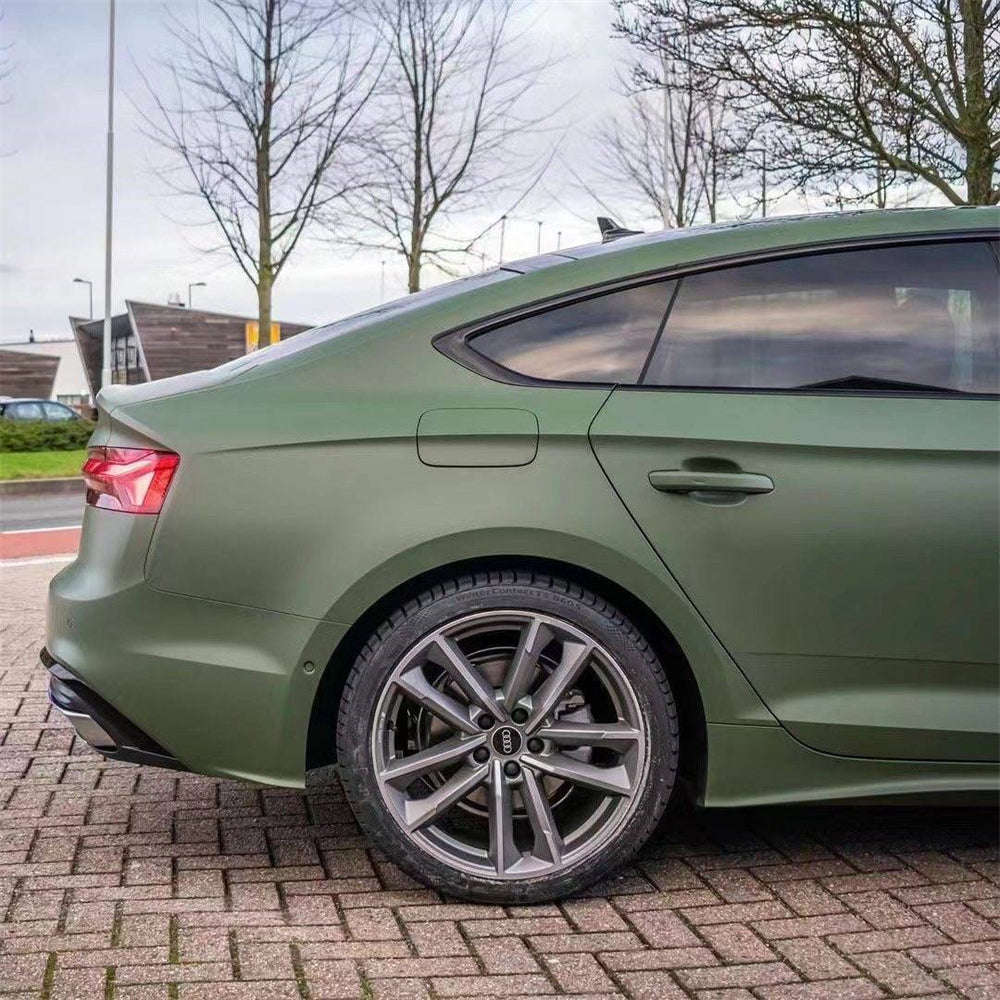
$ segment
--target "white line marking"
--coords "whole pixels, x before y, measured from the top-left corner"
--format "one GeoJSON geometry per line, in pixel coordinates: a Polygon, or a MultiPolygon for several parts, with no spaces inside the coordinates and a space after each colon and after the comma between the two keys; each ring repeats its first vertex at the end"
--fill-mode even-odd
{"type": "Polygon", "coordinates": [[[39,557],[31,557],[0,560],[0,569],[14,568],[22,566],[38,565],[71,562],[76,558],[76,554],[68,554],[66,555],[39,557]]]}
{"type": "Polygon", "coordinates": [[[47,532],[71,530],[82,528],[82,524],[76,524],[55,527],[35,528],[19,529],[0,531],[0,535],[12,535],[47,532]]]}

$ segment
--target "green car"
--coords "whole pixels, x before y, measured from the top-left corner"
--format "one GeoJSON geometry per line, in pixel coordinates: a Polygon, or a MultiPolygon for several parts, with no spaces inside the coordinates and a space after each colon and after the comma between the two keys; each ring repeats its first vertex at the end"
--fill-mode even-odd
{"type": "Polygon", "coordinates": [[[671,797],[686,793],[708,807],[961,793],[978,799],[997,790],[1000,476],[998,208],[849,213],[631,236],[515,262],[308,332],[213,370],[103,392],[87,467],[88,502],[79,557],[52,581],[46,651],[51,698],[92,746],[112,758],[302,788],[308,769],[334,763],[360,824],[380,851],[418,878],[460,897],[524,902],[564,896],[615,870],[650,837],[671,797]]]}

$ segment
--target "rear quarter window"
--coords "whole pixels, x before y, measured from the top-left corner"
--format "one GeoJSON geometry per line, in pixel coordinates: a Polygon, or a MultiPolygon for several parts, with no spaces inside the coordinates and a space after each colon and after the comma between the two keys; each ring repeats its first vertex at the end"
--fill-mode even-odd
{"type": "Polygon", "coordinates": [[[607,293],[540,312],[493,328],[469,338],[468,345],[473,351],[512,372],[538,380],[566,382],[634,384],[638,381],[671,299],[675,282],[659,281],[640,286],[607,293]]]}

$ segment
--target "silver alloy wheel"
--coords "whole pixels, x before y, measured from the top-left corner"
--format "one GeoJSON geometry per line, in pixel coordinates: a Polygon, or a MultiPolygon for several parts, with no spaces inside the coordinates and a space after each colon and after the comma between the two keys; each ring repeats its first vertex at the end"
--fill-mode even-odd
{"type": "Polygon", "coordinates": [[[560,871],[597,852],[613,838],[631,815],[645,782],[649,754],[647,728],[634,689],[617,661],[594,639],[565,620],[529,611],[501,610],[462,616],[412,645],[394,669],[378,700],[372,734],[373,762],[379,789],[394,819],[411,840],[448,865],[479,877],[510,879],[542,876],[560,871]]]}

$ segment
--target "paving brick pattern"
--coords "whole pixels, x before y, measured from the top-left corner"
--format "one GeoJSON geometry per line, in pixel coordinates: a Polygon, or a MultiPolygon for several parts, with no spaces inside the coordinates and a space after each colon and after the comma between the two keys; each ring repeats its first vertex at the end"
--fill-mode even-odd
{"type": "Polygon", "coordinates": [[[647,1000],[867,1000],[874,997],[1000,998],[1000,874],[996,812],[991,810],[862,808],[698,812],[673,816],[633,866],[581,898],[533,907],[480,906],[449,900],[411,881],[362,839],[334,779],[319,775],[304,794],[106,762],[81,743],[47,704],[44,673],[35,660],[43,631],[44,587],[57,566],[35,564],[0,571],[0,998],[56,1000],[281,1000],[539,997],[647,1000]]]}

